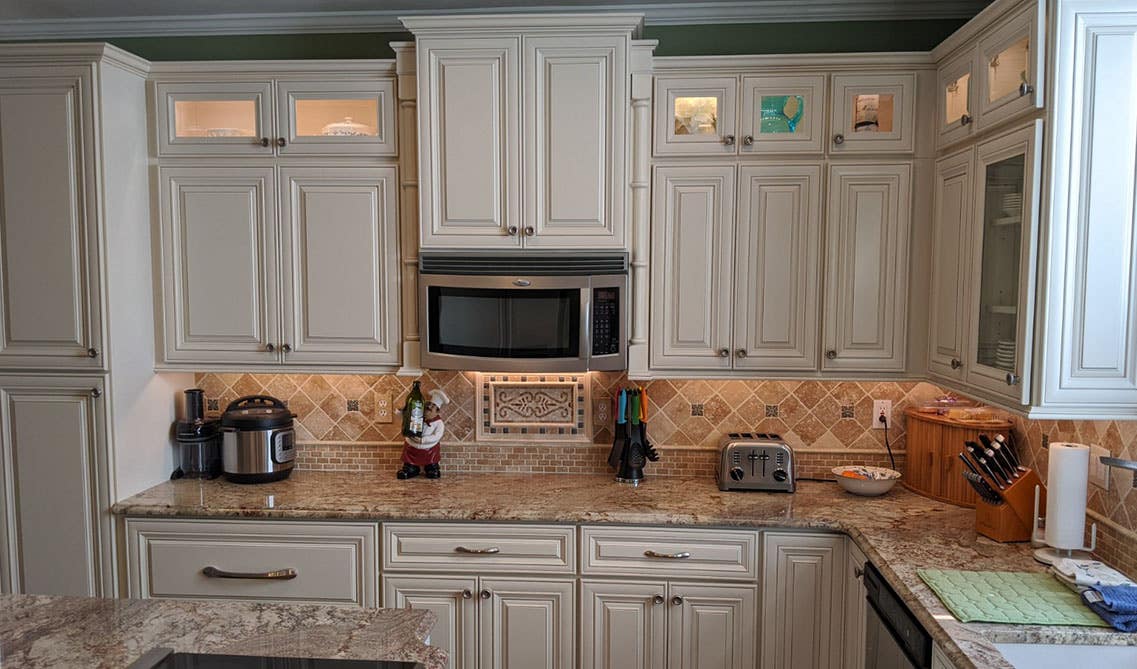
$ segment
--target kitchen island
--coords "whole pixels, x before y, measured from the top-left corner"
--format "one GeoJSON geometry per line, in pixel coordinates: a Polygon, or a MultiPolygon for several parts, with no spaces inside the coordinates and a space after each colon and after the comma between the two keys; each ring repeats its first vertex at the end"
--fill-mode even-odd
{"type": "Polygon", "coordinates": [[[125,667],[153,648],[162,647],[184,652],[282,657],[365,659],[418,662],[428,669],[445,667],[446,654],[425,644],[435,617],[427,611],[379,609],[367,610],[332,606],[177,600],[108,599],[27,595],[0,595],[0,664],[11,669],[49,667],[125,667]]]}
{"type": "Polygon", "coordinates": [[[1106,628],[1036,626],[958,623],[917,576],[918,568],[1041,572],[1044,568],[1033,560],[1028,544],[1000,544],[976,535],[974,511],[925,498],[899,487],[880,498],[852,497],[832,482],[800,481],[796,494],[720,492],[710,478],[650,478],[637,488],[615,484],[609,476],[540,474],[451,474],[440,480],[397,481],[387,474],[298,471],[287,481],[257,486],[241,486],[218,481],[185,480],[166,482],[117,504],[114,512],[128,517],[409,521],[460,521],[742,528],[782,528],[833,531],[847,534],[883,574],[958,669],[1009,666],[993,645],[997,643],[1137,645],[1137,635],[1125,635],[1106,628]]]}

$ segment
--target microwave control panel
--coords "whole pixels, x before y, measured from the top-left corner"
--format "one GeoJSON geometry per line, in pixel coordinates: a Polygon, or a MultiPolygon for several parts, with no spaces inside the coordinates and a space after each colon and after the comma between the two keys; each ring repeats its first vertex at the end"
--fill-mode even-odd
{"type": "Polygon", "coordinates": [[[619,340],[620,336],[620,325],[619,290],[615,288],[594,288],[593,292],[592,311],[592,356],[616,354],[620,352],[619,340]]]}

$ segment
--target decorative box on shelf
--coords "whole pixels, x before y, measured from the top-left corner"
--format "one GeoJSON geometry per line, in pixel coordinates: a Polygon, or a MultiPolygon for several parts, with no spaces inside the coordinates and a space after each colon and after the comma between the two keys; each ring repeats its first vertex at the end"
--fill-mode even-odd
{"type": "Polygon", "coordinates": [[[909,407],[905,412],[907,419],[906,460],[903,484],[913,491],[938,500],[969,507],[975,507],[979,498],[963,475],[964,465],[958,456],[967,441],[979,442],[978,434],[986,434],[992,438],[997,434],[1009,435],[1012,425],[1011,421],[992,413],[974,409],[952,410],[942,413],[909,407]]]}

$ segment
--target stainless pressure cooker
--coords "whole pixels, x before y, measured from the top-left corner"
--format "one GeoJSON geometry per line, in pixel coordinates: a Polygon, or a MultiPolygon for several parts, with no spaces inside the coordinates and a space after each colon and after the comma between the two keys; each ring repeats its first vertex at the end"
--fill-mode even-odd
{"type": "Polygon", "coordinates": [[[228,480],[239,483],[260,483],[280,480],[288,477],[293,468],[295,456],[295,434],[293,426],[294,414],[278,399],[264,395],[250,395],[232,401],[221,416],[221,425],[223,434],[222,453],[223,473],[228,480]]]}

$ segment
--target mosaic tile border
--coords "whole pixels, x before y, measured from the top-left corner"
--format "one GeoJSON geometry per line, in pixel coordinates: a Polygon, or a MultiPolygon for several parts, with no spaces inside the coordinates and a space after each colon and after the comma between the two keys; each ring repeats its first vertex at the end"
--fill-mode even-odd
{"type": "Polygon", "coordinates": [[[591,386],[586,375],[503,375],[477,374],[479,388],[474,415],[478,417],[476,439],[480,441],[516,440],[520,437],[537,437],[543,440],[560,441],[592,441],[591,426],[591,386]],[[563,414],[564,420],[545,420],[563,414]],[[509,415],[518,416],[511,421],[509,415]]]}

